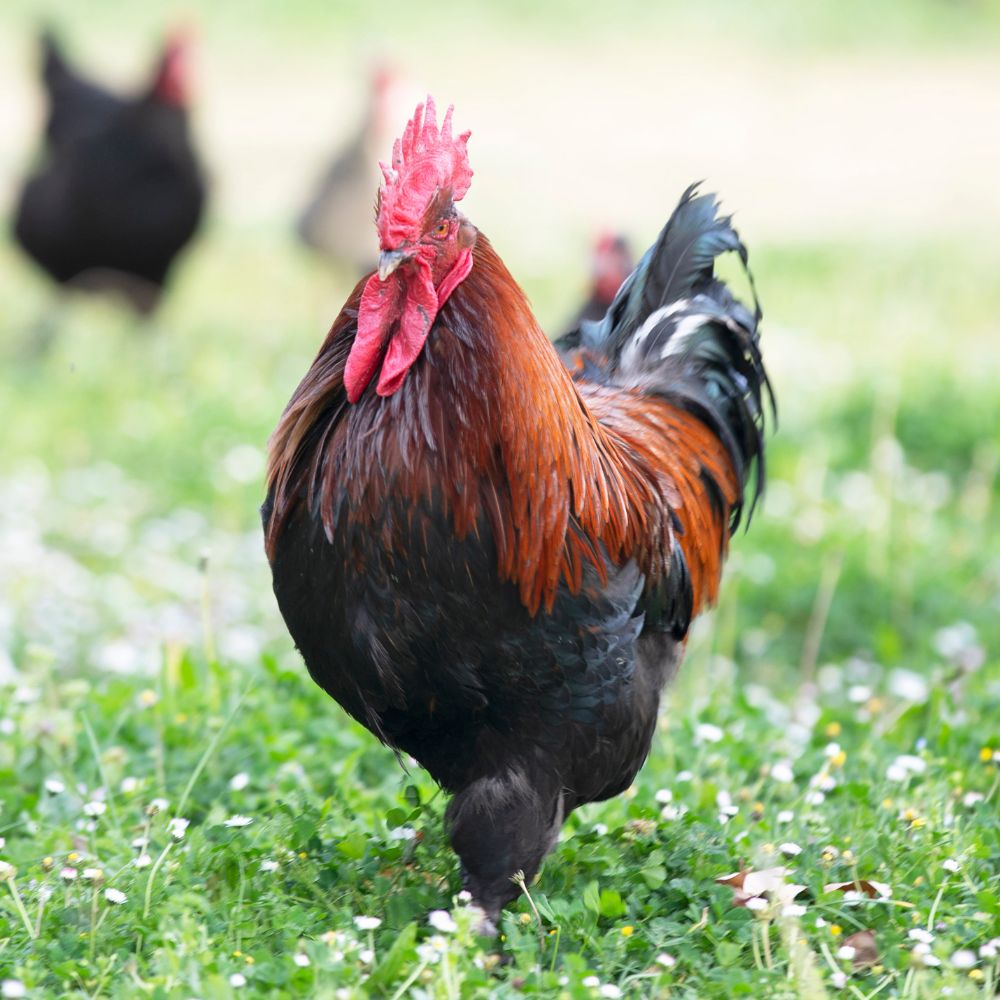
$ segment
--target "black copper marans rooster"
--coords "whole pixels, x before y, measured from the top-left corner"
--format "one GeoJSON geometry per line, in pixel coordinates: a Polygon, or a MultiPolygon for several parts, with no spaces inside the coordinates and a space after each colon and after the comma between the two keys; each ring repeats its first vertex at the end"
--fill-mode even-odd
{"type": "Polygon", "coordinates": [[[352,293],[272,435],[264,523],[277,603],[314,679],[385,744],[414,756],[453,797],[446,813],[451,843],[461,859],[463,882],[492,925],[518,890],[510,879],[518,870],[531,880],[574,807],[618,794],[630,784],[650,749],[662,687],[679,662],[692,618],[715,599],[728,540],[743,511],[745,485],[756,463],[755,492],[763,485],[763,395],[770,391],[758,347],[757,320],[712,273],[715,256],[733,250],[746,264],[746,250],[711,196],[688,192],[601,322],[584,326],[569,372],[533,317],[526,299],[488,241],[455,207],[470,187],[465,135],[451,136],[451,108],[439,129],[429,97],[395,146],[377,204],[380,264],[352,293]]]}

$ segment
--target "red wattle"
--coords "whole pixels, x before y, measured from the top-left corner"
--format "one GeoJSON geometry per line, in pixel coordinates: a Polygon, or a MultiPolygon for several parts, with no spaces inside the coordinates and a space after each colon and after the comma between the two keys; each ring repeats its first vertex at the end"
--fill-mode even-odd
{"type": "Polygon", "coordinates": [[[397,331],[390,341],[377,386],[378,395],[390,396],[399,389],[406,374],[421,352],[438,311],[438,297],[433,282],[430,266],[424,261],[418,259],[411,263],[404,277],[405,287],[405,299],[402,316],[397,331]]]}
{"type": "Polygon", "coordinates": [[[473,266],[472,250],[464,249],[436,289],[433,283],[431,268],[426,261],[415,259],[384,281],[374,273],[365,285],[359,307],[357,332],[344,369],[344,384],[349,402],[356,403],[364,393],[378,369],[383,350],[385,354],[376,388],[378,395],[389,396],[399,389],[408,371],[420,355],[438,311],[460,282],[467,277],[473,266]],[[397,328],[385,350],[386,339],[395,323],[397,328]]]}
{"type": "Polygon", "coordinates": [[[377,274],[372,274],[365,286],[359,308],[356,336],[345,365],[344,384],[349,402],[353,404],[358,401],[377,371],[387,334],[393,322],[402,311],[403,285],[398,275],[391,275],[387,281],[381,281],[377,274]]]}

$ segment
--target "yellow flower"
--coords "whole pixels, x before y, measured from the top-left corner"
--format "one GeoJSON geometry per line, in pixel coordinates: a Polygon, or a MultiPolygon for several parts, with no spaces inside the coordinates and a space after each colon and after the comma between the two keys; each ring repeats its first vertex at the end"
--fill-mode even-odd
{"type": "Polygon", "coordinates": [[[158,696],[156,692],[151,689],[146,689],[141,691],[138,697],[139,704],[143,707],[150,707],[156,704],[158,700],[158,696]]]}
{"type": "Polygon", "coordinates": [[[841,750],[830,759],[830,766],[834,768],[839,768],[843,767],[847,759],[847,755],[845,751],[841,750]]]}
{"type": "Polygon", "coordinates": [[[54,859],[50,856],[46,856],[41,862],[43,870],[47,871],[51,871],[54,865],[54,859]]]}
{"type": "Polygon", "coordinates": [[[519,914],[519,922],[525,925],[531,923],[531,918],[530,914],[526,913],[519,914]]]}
{"type": "Polygon", "coordinates": [[[831,924],[830,927],[830,932],[832,936],[836,937],[842,934],[842,927],[837,924],[831,924]]]}
{"type": "Polygon", "coordinates": [[[878,697],[873,697],[868,701],[867,706],[868,710],[873,714],[876,714],[882,710],[884,706],[884,701],[878,697]]]}
{"type": "Polygon", "coordinates": [[[887,797],[888,798],[883,799],[881,804],[884,809],[891,810],[894,804],[892,799],[887,797]]]}
{"type": "Polygon", "coordinates": [[[980,968],[976,968],[969,971],[968,976],[975,981],[982,981],[985,977],[984,973],[980,968]]]}
{"type": "Polygon", "coordinates": [[[241,957],[243,953],[242,952],[241,950],[236,950],[232,952],[233,957],[241,957]]]}
{"type": "Polygon", "coordinates": [[[298,855],[299,858],[304,860],[308,858],[308,856],[307,852],[301,851],[298,855]]]}
{"type": "Polygon", "coordinates": [[[621,928],[621,934],[626,938],[631,936],[634,932],[634,927],[630,925],[626,925],[621,928]]]}
{"type": "Polygon", "coordinates": [[[922,885],[924,881],[924,877],[921,875],[914,878],[914,886],[918,886],[922,885]]]}
{"type": "Polygon", "coordinates": [[[834,721],[828,724],[825,729],[825,734],[827,738],[834,738],[840,735],[842,730],[841,723],[834,721]]]}
{"type": "Polygon", "coordinates": [[[79,854],[76,852],[70,852],[67,856],[67,861],[72,863],[79,860],[79,854]]]}
{"type": "Polygon", "coordinates": [[[907,808],[903,814],[903,819],[911,823],[918,818],[918,814],[916,812],[913,808],[907,808]]]}
{"type": "Polygon", "coordinates": [[[244,960],[247,965],[253,965],[255,960],[251,955],[244,956],[244,960]]]}
{"type": "Polygon", "coordinates": [[[993,756],[993,749],[987,745],[981,748],[979,755],[980,762],[987,763],[992,762],[993,756]]]}

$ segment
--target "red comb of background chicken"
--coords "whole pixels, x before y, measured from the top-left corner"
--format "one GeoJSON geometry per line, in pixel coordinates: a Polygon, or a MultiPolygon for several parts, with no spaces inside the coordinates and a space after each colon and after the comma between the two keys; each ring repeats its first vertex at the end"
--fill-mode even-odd
{"type": "Polygon", "coordinates": [[[186,25],[174,29],[167,37],[153,88],[156,98],[164,103],[180,106],[184,106],[188,103],[189,91],[189,73],[190,51],[194,32],[186,25]]]}
{"type": "Polygon", "coordinates": [[[421,236],[424,213],[438,192],[448,190],[452,201],[459,201],[469,191],[472,175],[468,160],[467,143],[472,132],[467,131],[454,138],[451,134],[453,106],[449,106],[440,129],[437,125],[435,102],[429,95],[425,104],[418,105],[402,136],[394,145],[391,166],[380,163],[384,178],[380,194],[380,205],[377,226],[382,249],[396,249],[403,241],[414,241],[421,236]]]}

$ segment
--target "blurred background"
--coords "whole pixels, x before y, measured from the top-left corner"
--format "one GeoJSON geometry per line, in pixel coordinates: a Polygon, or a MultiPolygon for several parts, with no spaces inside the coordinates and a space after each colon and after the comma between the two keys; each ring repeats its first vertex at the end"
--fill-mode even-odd
{"type": "MultiPolygon", "coordinates": [[[[862,653],[873,669],[937,663],[934,635],[964,621],[976,646],[996,624],[1000,575],[995,497],[1000,427],[1000,5],[974,0],[675,2],[458,4],[302,0],[134,4],[7,1],[0,12],[0,203],[9,219],[23,176],[38,160],[44,104],[38,77],[37,31],[44,18],[80,71],[126,91],[147,79],[169,29],[184,25],[192,36],[189,99],[193,139],[210,184],[205,222],[179,260],[156,315],[142,321],[111,298],[70,295],[51,320],[55,286],[4,234],[0,244],[0,350],[4,429],[0,441],[0,680],[28,684],[32,675],[156,671],[165,649],[199,647],[209,619],[221,658],[252,671],[263,655],[296,662],[270,595],[257,524],[266,439],[356,276],[302,244],[295,225],[333,156],[359,140],[374,72],[389,72],[380,156],[425,92],[456,105],[457,127],[472,129],[473,187],[463,206],[524,285],[545,328],[557,334],[587,295],[591,246],[600,232],[622,232],[641,253],[693,179],[720,193],[748,245],[764,309],[763,344],[782,414],[771,448],[771,486],[763,516],[735,545],[727,601],[701,643],[754,680],[790,685],[805,670],[862,653]],[[42,356],[21,349],[32,328],[54,322],[51,346],[42,356]]],[[[365,214],[377,185],[372,162],[365,214]]]]}

